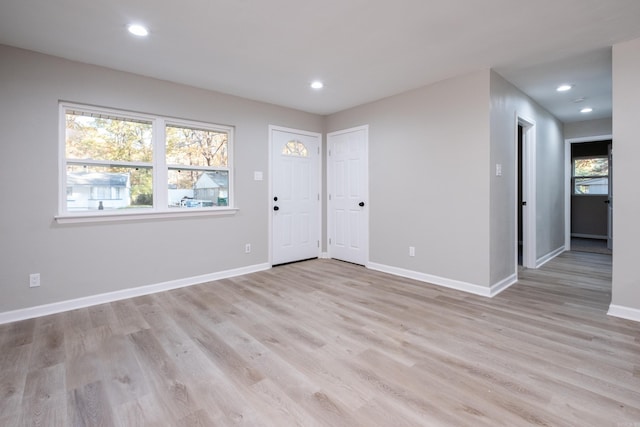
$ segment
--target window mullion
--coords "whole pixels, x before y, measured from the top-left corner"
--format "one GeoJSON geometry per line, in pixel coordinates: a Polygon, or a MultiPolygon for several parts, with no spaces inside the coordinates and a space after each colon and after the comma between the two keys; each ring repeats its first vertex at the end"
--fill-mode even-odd
{"type": "Polygon", "coordinates": [[[168,209],[168,175],[166,161],[166,144],[165,119],[158,118],[154,122],[153,142],[154,150],[154,186],[154,209],[163,211],[168,209]]]}
{"type": "Polygon", "coordinates": [[[74,159],[67,159],[66,162],[67,165],[75,165],[82,166],[89,165],[93,166],[116,167],[122,167],[145,168],[152,168],[154,164],[147,162],[134,162],[120,161],[106,160],[74,159]]]}
{"type": "Polygon", "coordinates": [[[229,206],[235,206],[234,190],[235,186],[234,181],[234,175],[231,169],[233,164],[234,158],[234,154],[233,150],[235,145],[232,141],[235,141],[234,131],[233,127],[228,130],[228,140],[232,142],[227,145],[227,155],[228,177],[228,197],[227,202],[229,206]]]}
{"type": "Polygon", "coordinates": [[[59,171],[58,182],[59,186],[58,213],[61,215],[67,211],[67,200],[68,196],[67,191],[67,170],[66,147],[66,110],[63,105],[59,105],[59,125],[58,136],[59,140],[58,149],[59,171]]]}
{"type": "Polygon", "coordinates": [[[170,170],[178,170],[201,171],[228,171],[231,169],[227,167],[213,166],[199,166],[191,165],[169,164],[165,164],[166,168],[170,170]]]}

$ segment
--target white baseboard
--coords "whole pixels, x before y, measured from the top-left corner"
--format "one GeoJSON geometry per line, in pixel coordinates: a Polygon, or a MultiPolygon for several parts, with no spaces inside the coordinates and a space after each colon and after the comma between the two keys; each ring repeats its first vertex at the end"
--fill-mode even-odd
{"type": "Polygon", "coordinates": [[[554,258],[558,256],[562,253],[566,251],[566,247],[564,245],[551,252],[536,260],[536,269],[539,268],[554,258]]]}
{"type": "Polygon", "coordinates": [[[608,315],[621,318],[638,322],[640,322],[640,309],[633,308],[611,304],[607,313],[608,315]]]}
{"type": "Polygon", "coordinates": [[[320,259],[330,259],[330,254],[329,256],[328,252],[321,252],[319,258],[320,259]]]}
{"type": "Polygon", "coordinates": [[[517,274],[514,274],[491,286],[490,291],[490,297],[494,297],[508,288],[517,282],[517,274]]]}
{"type": "Polygon", "coordinates": [[[487,287],[465,282],[441,277],[414,271],[376,263],[369,262],[366,266],[370,269],[387,273],[420,281],[440,286],[463,291],[482,296],[491,297],[492,295],[492,289],[487,287]]]}
{"type": "Polygon", "coordinates": [[[266,263],[249,266],[181,279],[154,284],[95,295],[22,309],[0,313],[0,324],[1,324],[38,317],[115,301],[194,285],[222,279],[234,277],[242,275],[270,269],[271,265],[266,263]]]}

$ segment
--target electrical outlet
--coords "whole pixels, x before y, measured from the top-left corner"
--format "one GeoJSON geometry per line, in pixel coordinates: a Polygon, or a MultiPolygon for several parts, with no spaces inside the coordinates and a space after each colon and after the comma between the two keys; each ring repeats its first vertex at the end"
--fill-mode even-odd
{"type": "Polygon", "coordinates": [[[414,257],[415,255],[415,247],[411,246],[409,248],[409,255],[410,257],[414,257]]]}
{"type": "Polygon", "coordinates": [[[29,274],[29,286],[32,287],[39,287],[40,285],[40,275],[39,273],[29,274]]]}
{"type": "Polygon", "coordinates": [[[251,253],[251,245],[252,244],[249,243],[245,244],[245,253],[251,253]]]}

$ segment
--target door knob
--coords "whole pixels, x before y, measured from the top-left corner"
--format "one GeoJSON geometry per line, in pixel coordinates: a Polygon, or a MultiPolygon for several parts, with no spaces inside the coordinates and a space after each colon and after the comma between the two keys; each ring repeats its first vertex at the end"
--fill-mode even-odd
{"type": "Polygon", "coordinates": [[[526,206],[527,204],[526,200],[525,202],[524,200],[522,203],[522,206],[526,206]]]}
{"type": "Polygon", "coordinates": [[[364,207],[365,205],[365,203],[361,201],[359,204],[360,207],[364,207]]]}
{"type": "Polygon", "coordinates": [[[273,199],[274,201],[278,201],[278,197],[276,195],[273,199]]]}
{"type": "Polygon", "coordinates": [[[609,204],[610,202],[610,200],[605,200],[604,202],[605,204],[609,204]]]}
{"type": "Polygon", "coordinates": [[[279,207],[278,206],[274,206],[273,209],[274,211],[278,211],[279,209],[279,207]]]}

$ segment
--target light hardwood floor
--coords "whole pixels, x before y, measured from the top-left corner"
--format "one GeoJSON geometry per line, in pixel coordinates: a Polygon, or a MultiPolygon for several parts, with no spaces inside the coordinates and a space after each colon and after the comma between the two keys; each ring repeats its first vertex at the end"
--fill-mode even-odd
{"type": "Polygon", "coordinates": [[[269,271],[0,326],[0,425],[241,426],[505,426],[543,425],[558,426],[640,426],[640,324],[606,316],[610,298],[611,256],[585,253],[565,253],[538,270],[521,271],[521,281],[492,300],[367,270],[362,267],[330,260],[317,260],[277,267],[269,271]]]}

